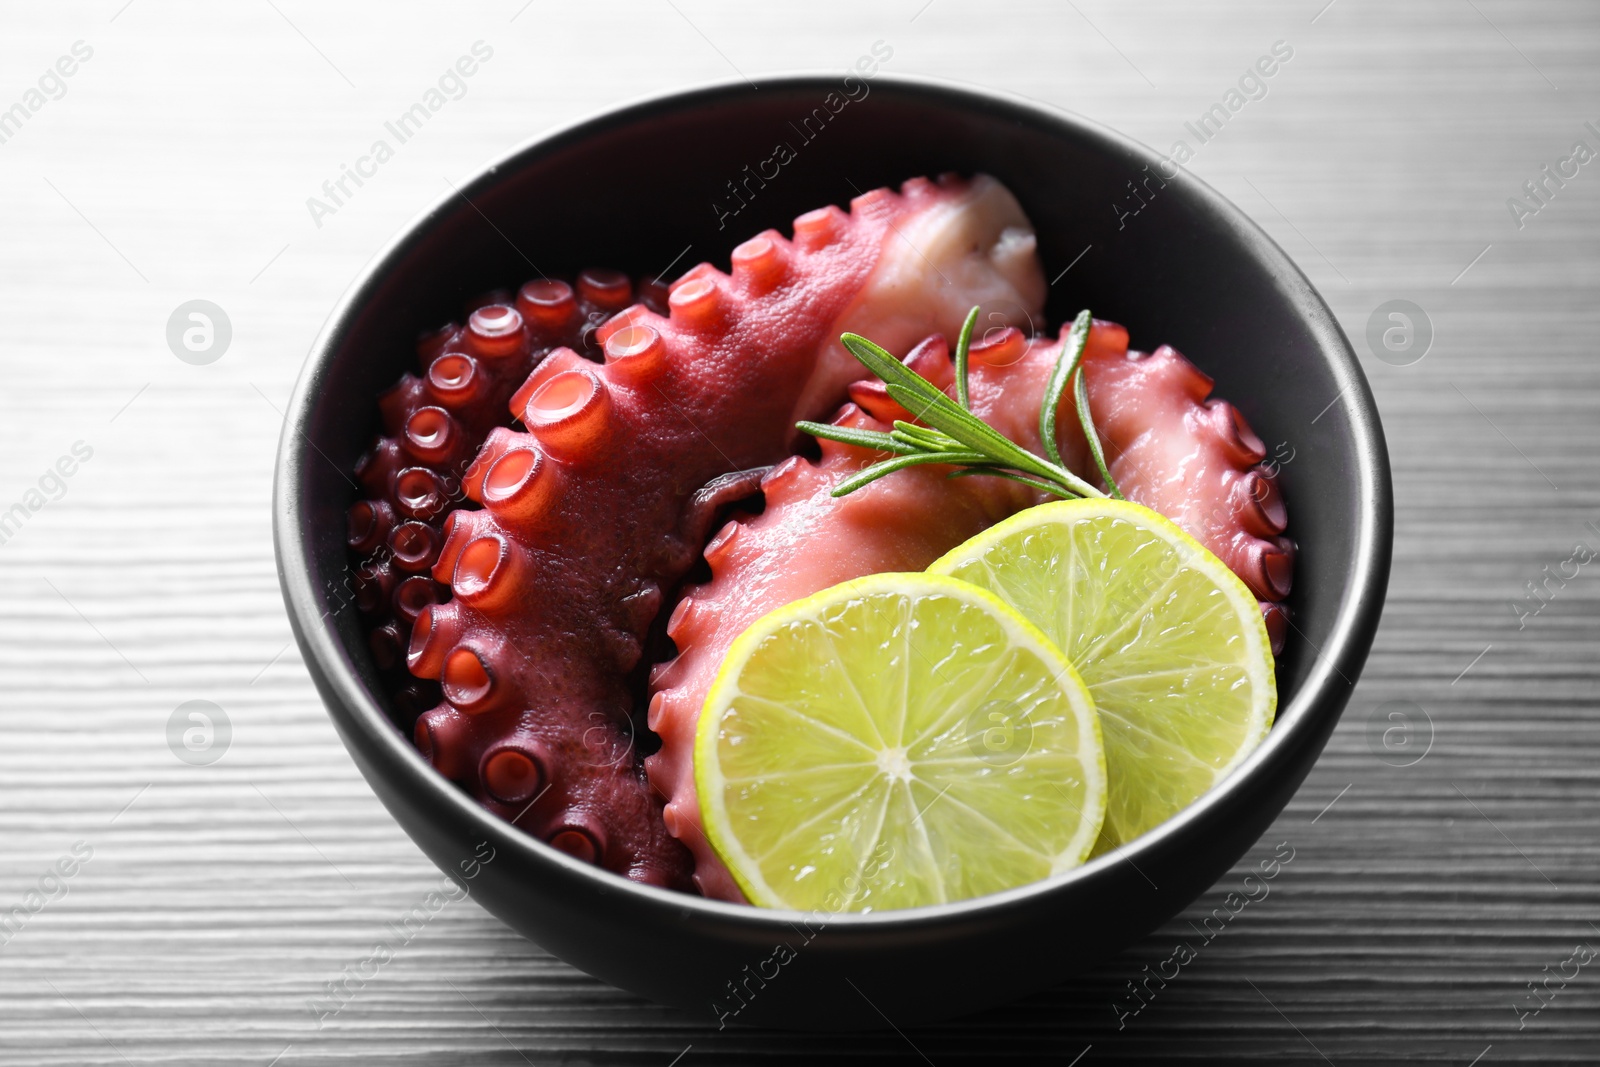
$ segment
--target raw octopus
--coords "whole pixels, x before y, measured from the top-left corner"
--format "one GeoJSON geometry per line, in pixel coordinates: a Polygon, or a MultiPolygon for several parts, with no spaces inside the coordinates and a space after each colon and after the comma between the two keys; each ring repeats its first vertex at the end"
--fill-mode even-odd
{"type": "Polygon", "coordinates": [[[1038,320],[1046,292],[1031,230],[1013,196],[992,178],[911,180],[899,192],[877,189],[853,200],[850,215],[830,206],[796,218],[793,241],[769,230],[734,249],[730,277],[702,263],[672,285],[668,315],[636,304],[595,331],[606,361],[599,367],[568,348],[551,352],[509,399],[526,432],[495,426],[463,479],[464,490],[483,510],[454,510],[446,520],[432,578],[451,587],[450,601],[420,604],[406,658],[413,675],[441,681],[443,701],[417,718],[414,740],[435,766],[491,810],[568,853],[639,881],[688,889],[690,855],[667,831],[634,742],[630,675],[639,667],[650,628],[700,554],[724,504],[755,491],[762,468],[790,456],[799,442],[794,422],[832,413],[862,370],[838,341],[842,331],[864,332],[902,349],[930,333],[951,333],[975,302],[993,311],[997,323],[1021,326],[1038,320]]]}
{"type": "MultiPolygon", "coordinates": [[[[922,570],[945,552],[1006,516],[1047,498],[1031,487],[994,477],[948,478],[948,467],[924,466],[901,470],[837,500],[829,494],[842,480],[887,455],[824,439],[818,462],[795,455],[763,478],[764,512],[728,522],[705,548],[713,578],[682,596],[667,626],[680,655],[654,669],[648,725],[662,738],[662,749],[645,761],[651,782],[670,798],[664,813],[667,827],[695,853],[695,882],[708,897],[743,902],[743,895],[703,834],[692,766],[694,732],[702,705],[729,646],[749,625],[771,610],[846,580],[872,573],[922,570]]],[[[1171,516],[1231,567],[1262,601],[1270,631],[1280,640],[1295,547],[1281,535],[1287,517],[1272,477],[1256,468],[1266,449],[1227,402],[1208,399],[1212,381],[1169,346],[1148,355],[1128,351],[1128,333],[1115,323],[1093,323],[1083,364],[1090,403],[1114,478],[1127,497],[1171,516]]],[[[1042,455],[1037,413],[1063,341],[1028,340],[1015,330],[1004,330],[972,348],[971,408],[980,418],[1025,448],[1042,455]]],[[[860,381],[850,388],[851,399],[834,423],[881,432],[912,416],[889,397],[881,382],[860,381]]],[[[932,336],[907,356],[907,365],[953,395],[954,371],[944,337],[932,336]]],[[[1088,450],[1069,400],[1058,422],[1063,459],[1071,469],[1092,478],[1088,450]]]]}

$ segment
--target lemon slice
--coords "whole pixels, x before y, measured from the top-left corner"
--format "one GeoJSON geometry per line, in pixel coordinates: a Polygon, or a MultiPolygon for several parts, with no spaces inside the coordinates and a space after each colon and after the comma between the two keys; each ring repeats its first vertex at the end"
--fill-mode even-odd
{"type": "Polygon", "coordinates": [[[758,905],[838,912],[907,908],[973,897],[1025,884],[1082,864],[1096,840],[1106,805],[1105,758],[1093,703],[1073,667],[1036,628],[990,593],[953,579],[923,574],[880,574],[848,582],[774,610],[735,640],[708,694],[696,731],[695,779],[708,838],[750,901],[758,905]]]}
{"type": "Polygon", "coordinates": [[[1226,565],[1168,519],[1141,505],[1109,499],[1080,499],[1047,504],[1025,510],[952,550],[928,569],[993,591],[1036,625],[1064,652],[1087,684],[1102,720],[1110,785],[1108,809],[1096,854],[1134,840],[1205,794],[1260,743],[1272,723],[1277,700],[1272,654],[1257,600],[1226,565]]]}

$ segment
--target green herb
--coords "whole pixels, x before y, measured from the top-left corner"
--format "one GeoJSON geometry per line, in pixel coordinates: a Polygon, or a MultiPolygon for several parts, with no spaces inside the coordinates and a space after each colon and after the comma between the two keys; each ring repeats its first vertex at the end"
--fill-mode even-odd
{"type": "Polygon", "coordinates": [[[980,312],[979,306],[974,306],[969,312],[960,331],[955,357],[955,370],[959,404],[962,408],[970,409],[968,382],[968,371],[970,340],[980,312]]]}
{"type": "Polygon", "coordinates": [[[1048,383],[1040,414],[1040,435],[1050,458],[1059,464],[1061,460],[1057,443],[1057,410],[1069,384],[1073,383],[1075,406],[1092,457],[1103,480],[1110,490],[1110,495],[1118,499],[1124,499],[1107,467],[1099,438],[1090,417],[1084,375],[1079,372],[1086,349],[1092,322],[1089,310],[1084,308],[1076,318],[1064,344],[1062,353],[1048,383]]]}
{"type": "Polygon", "coordinates": [[[1087,309],[1076,318],[1048,383],[1040,412],[1040,432],[1049,459],[1023,449],[971,413],[968,383],[969,349],[980,308],[973,307],[963,324],[955,354],[957,402],[871,340],[848,332],[840,337],[843,344],[864,366],[885,383],[888,395],[925,425],[897,420],[891,432],[862,430],[805,421],[796,424],[801,431],[817,437],[894,454],[894,458],[877,463],[848,478],[831,492],[839,498],[881,477],[908,467],[934,463],[958,467],[948,476],[994,476],[1016,481],[1064,498],[1106,496],[1063,466],[1056,438],[1057,409],[1071,385],[1078,416],[1097,467],[1112,496],[1123,499],[1106,465],[1098,435],[1091,419],[1081,366],[1092,320],[1087,309]]]}

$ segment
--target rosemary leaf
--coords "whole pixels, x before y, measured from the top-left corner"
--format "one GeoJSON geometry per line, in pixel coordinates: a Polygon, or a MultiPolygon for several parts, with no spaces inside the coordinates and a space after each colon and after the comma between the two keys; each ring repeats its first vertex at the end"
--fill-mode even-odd
{"type": "Polygon", "coordinates": [[[970,311],[962,327],[956,348],[954,363],[956,384],[959,404],[962,408],[970,410],[968,375],[969,352],[972,334],[980,312],[980,307],[975,305],[970,311]]]}
{"type": "Polygon", "coordinates": [[[894,430],[889,436],[906,444],[931,450],[947,451],[967,448],[947,435],[928,427],[897,420],[894,424],[894,430]]]}
{"type": "Polygon", "coordinates": [[[902,456],[878,463],[861,471],[842,482],[830,492],[834,498],[842,497],[890,473],[913,466],[935,463],[946,464],[981,463],[987,458],[976,452],[961,453],[928,453],[902,456]]]}
{"type": "Polygon", "coordinates": [[[1113,498],[1120,500],[1125,499],[1109,471],[1098,434],[1091,417],[1084,374],[1081,365],[1075,377],[1075,387],[1074,394],[1077,413],[1091,454],[1104,482],[1113,498]]]}
{"type": "Polygon", "coordinates": [[[1060,404],[1085,353],[1092,320],[1088,309],[1083,309],[1075,319],[1047,385],[1039,416],[1040,436],[1049,459],[1057,465],[1063,465],[1057,439],[1057,428],[1060,404]]]}
{"type": "Polygon", "coordinates": [[[900,442],[889,434],[878,431],[855,429],[801,420],[796,425],[801,432],[817,437],[876,450],[902,454],[911,454],[920,450],[914,446],[900,442]]]}
{"type": "Polygon", "coordinates": [[[947,399],[943,392],[879,346],[867,339],[847,332],[840,337],[843,344],[853,355],[886,384],[899,385],[911,391],[916,400],[910,407],[914,411],[937,399],[947,399]]]}

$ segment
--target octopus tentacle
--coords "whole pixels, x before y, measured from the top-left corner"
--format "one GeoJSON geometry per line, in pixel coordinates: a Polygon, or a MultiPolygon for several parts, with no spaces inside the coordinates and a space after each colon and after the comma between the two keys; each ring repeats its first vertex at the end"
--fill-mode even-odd
{"type": "Polygon", "coordinates": [[[689,857],[668,833],[633,746],[631,673],[640,663],[653,621],[700,553],[707,526],[737,483],[706,496],[701,490],[716,478],[784,460],[799,442],[794,422],[833,411],[862,371],[837,338],[852,329],[904,348],[930,332],[954,332],[971,303],[985,303],[1010,325],[1026,325],[1039,315],[1045,288],[1026,218],[1005,188],[983,177],[916,181],[856,198],[849,213],[830,207],[797,218],[792,239],[770,230],[735,248],[729,274],[702,263],[673,284],[665,312],[641,303],[628,307],[586,335],[601,349],[599,366],[572,348],[554,350],[506,400],[526,431],[497,428],[488,434],[462,485],[483,510],[453,515],[431,571],[455,596],[420,612],[408,651],[412,673],[441,681],[444,701],[418,718],[417,740],[437,766],[495,812],[585,859],[633,878],[688,885],[689,857]],[[541,741],[541,792],[518,810],[490,782],[488,756],[524,735],[541,741]]]}
{"type": "MultiPolygon", "coordinates": [[[[662,749],[645,761],[650,780],[667,798],[665,824],[695,854],[695,881],[707,896],[742,902],[743,896],[704,835],[692,772],[693,736],[706,695],[732,640],[768,611],[838,583],[876,572],[921,570],[945,552],[1000,519],[1043,499],[1037,490],[998,478],[948,479],[949,467],[923,466],[903,470],[836,500],[830,494],[834,486],[884,455],[826,439],[815,463],[796,456],[772,470],[761,484],[767,502],[761,514],[729,522],[705,548],[712,579],[685,592],[667,626],[680,654],[652,672],[648,725],[661,737],[662,749]]],[[[1210,400],[1211,380],[1169,347],[1148,356],[1127,350],[1127,332],[1113,323],[1096,321],[1083,359],[1088,393],[1113,476],[1126,496],[1171,516],[1224,560],[1262,599],[1269,623],[1286,621],[1281,601],[1293,570],[1293,544],[1281,536],[1287,517],[1272,474],[1257,466],[1265,451],[1242,417],[1224,402],[1210,400]]],[[[1028,341],[1015,331],[996,331],[972,350],[970,387],[972,411],[1023,447],[1040,452],[1037,412],[1063,341],[1028,341]]],[[[851,400],[834,421],[848,427],[881,430],[910,415],[874,380],[851,385],[851,400]]],[[[932,336],[905,357],[906,364],[950,392],[954,374],[944,339],[932,336]]],[[[1065,463],[1084,477],[1092,477],[1087,446],[1072,412],[1063,410],[1058,426],[1065,463]]]]}
{"type": "Polygon", "coordinates": [[[562,345],[581,347],[597,360],[600,353],[592,331],[636,298],[664,309],[665,287],[651,280],[640,281],[637,291],[626,276],[614,271],[585,270],[575,284],[545,278],[526,283],[518,293],[490,292],[469,303],[464,323],[452,323],[419,339],[417,373],[408,372],[378,398],[382,432],[358,463],[355,472],[364,495],[348,511],[347,544],[355,561],[350,597],[370,622],[369,646],[401,712],[411,718],[440,703],[439,686],[406,671],[405,654],[415,620],[422,609],[447,597],[449,588],[429,577],[444,539],[444,521],[452,510],[468,503],[460,485],[487,434],[505,420],[506,401],[549,352],[562,345]]]}

